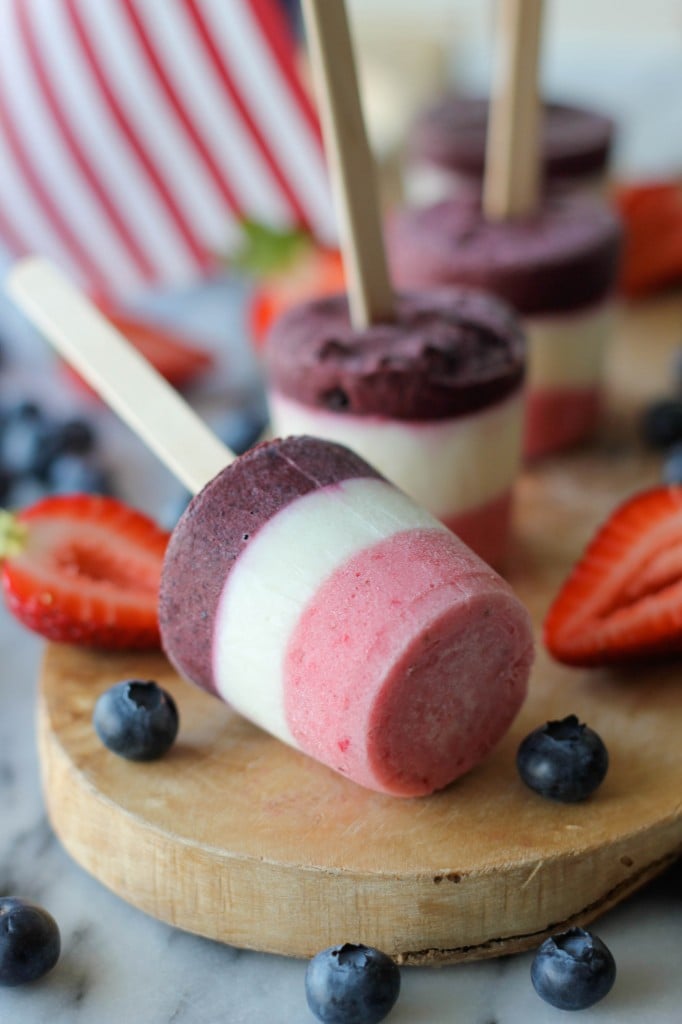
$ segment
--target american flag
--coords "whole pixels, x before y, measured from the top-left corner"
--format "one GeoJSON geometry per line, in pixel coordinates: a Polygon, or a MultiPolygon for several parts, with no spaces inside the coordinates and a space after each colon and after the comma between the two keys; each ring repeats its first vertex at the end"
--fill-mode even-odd
{"type": "Polygon", "coordinates": [[[334,237],[335,225],[321,139],[314,109],[297,72],[295,45],[277,0],[0,0],[0,241],[14,253],[38,252],[56,261],[81,284],[102,295],[128,295],[152,284],[184,285],[211,271],[239,240],[239,221],[246,216],[277,227],[304,226],[325,242],[334,237]]]}

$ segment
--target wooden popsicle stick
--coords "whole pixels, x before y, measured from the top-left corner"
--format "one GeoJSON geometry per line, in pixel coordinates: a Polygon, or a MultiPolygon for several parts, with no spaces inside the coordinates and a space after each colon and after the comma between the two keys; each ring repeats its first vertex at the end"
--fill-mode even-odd
{"type": "Polygon", "coordinates": [[[492,220],[504,220],[529,215],[538,207],[540,190],[540,104],[538,76],[543,0],[498,0],[499,6],[496,36],[496,53],[494,79],[491,94],[483,194],[483,206],[486,217],[492,220]]]}
{"type": "Polygon", "coordinates": [[[340,222],[343,260],[347,280],[352,323],[357,330],[379,320],[392,318],[393,294],[389,276],[383,238],[375,164],[369,147],[360,98],[353,48],[344,0],[303,0],[303,11],[311,65],[317,93],[326,151],[340,222]]]}
{"type": "Polygon", "coordinates": [[[6,279],[6,290],[33,323],[60,353],[92,386],[110,406],[159,457],[190,491],[195,493],[236,457],[211,431],[174,389],[79,291],[53,266],[40,258],[27,258],[14,265],[6,279]]]}

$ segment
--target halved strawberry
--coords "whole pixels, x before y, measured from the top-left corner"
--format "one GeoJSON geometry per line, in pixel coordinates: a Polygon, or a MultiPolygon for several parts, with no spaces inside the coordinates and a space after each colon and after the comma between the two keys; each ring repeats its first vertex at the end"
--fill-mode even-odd
{"type": "MultiPolygon", "coordinates": [[[[169,383],[179,389],[187,386],[214,364],[214,355],[209,351],[188,343],[185,339],[163,327],[156,326],[144,320],[121,314],[102,308],[107,318],[169,383]]],[[[95,393],[85,381],[68,364],[64,364],[65,373],[84,390],[94,395],[95,393]]]]}
{"type": "Polygon", "coordinates": [[[600,665],[639,657],[682,651],[682,487],[662,486],[638,494],[618,507],[598,531],[564,584],[548,612],[544,625],[544,641],[549,651],[557,660],[574,665],[600,665]]]}
{"type": "Polygon", "coordinates": [[[2,580],[7,608],[26,626],[50,640],[113,649],[158,647],[159,643],[157,604],[161,569],[169,535],[146,516],[109,496],[81,494],[49,497],[15,514],[0,513],[0,556],[2,560],[2,580]]]}

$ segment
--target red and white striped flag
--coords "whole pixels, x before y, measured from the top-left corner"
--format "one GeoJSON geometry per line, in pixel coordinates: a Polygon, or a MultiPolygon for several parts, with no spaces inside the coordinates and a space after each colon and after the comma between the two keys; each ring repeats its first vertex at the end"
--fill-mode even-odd
{"type": "Polygon", "coordinates": [[[279,228],[301,224],[326,241],[335,236],[334,217],[320,135],[314,110],[297,74],[294,44],[276,0],[0,0],[0,241],[14,253],[37,252],[55,260],[81,283],[100,294],[128,295],[151,284],[184,285],[209,272],[237,241],[239,220],[247,216],[279,228]]]}

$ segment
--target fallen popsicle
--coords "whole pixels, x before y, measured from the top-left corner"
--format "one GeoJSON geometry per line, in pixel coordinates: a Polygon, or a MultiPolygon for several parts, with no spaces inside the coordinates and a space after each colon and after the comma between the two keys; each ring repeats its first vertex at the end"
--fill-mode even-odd
{"type": "Polygon", "coordinates": [[[298,305],[273,325],[267,340],[265,362],[269,383],[269,404],[274,431],[279,435],[309,433],[350,446],[452,529],[463,541],[492,565],[501,566],[508,550],[513,486],[520,463],[526,342],[513,314],[497,299],[460,289],[413,290],[394,293],[387,272],[373,161],[366,138],[348,21],[343,0],[305,0],[303,8],[342,233],[342,249],[349,293],[298,305]]]}
{"type": "Polygon", "coordinates": [[[445,786],[479,762],[504,734],[523,702],[534,648],[529,616],[508,585],[442,525],[347,448],[309,437],[274,440],[235,458],[114,329],[53,268],[37,259],[18,264],[9,276],[8,291],[57,348],[197,494],[176,527],[168,547],[161,586],[160,619],[163,647],[174,666],[195,683],[224,698],[238,711],[284,741],[367,787],[398,796],[424,795],[445,786]]]}

